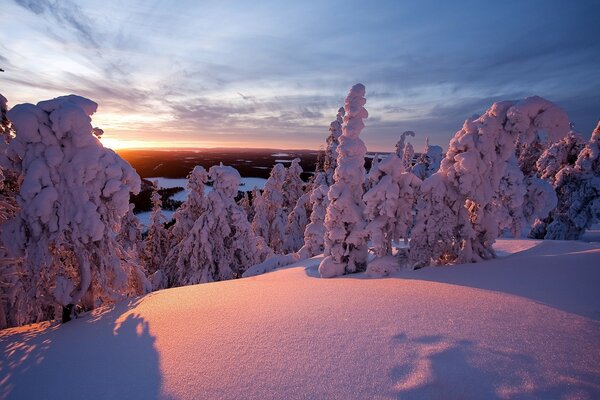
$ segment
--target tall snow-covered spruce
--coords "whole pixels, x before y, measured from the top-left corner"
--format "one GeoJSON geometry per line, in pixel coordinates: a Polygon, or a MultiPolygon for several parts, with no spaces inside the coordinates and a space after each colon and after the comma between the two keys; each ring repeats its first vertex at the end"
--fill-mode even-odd
{"type": "Polygon", "coordinates": [[[327,185],[331,186],[334,181],[333,175],[337,165],[337,148],[339,144],[339,138],[342,133],[342,125],[344,116],[346,111],[345,111],[344,107],[339,108],[335,121],[331,121],[329,130],[331,133],[327,139],[327,147],[325,152],[324,167],[324,171],[326,175],[326,179],[327,185]]]}
{"type": "Polygon", "coordinates": [[[366,270],[367,260],[367,250],[364,213],[365,204],[362,198],[364,193],[365,174],[364,161],[367,150],[365,145],[359,136],[365,126],[363,120],[368,117],[368,111],[363,107],[366,103],[365,94],[365,86],[359,83],[351,88],[346,98],[344,107],[345,111],[344,122],[338,148],[337,166],[334,175],[334,182],[328,193],[329,203],[325,220],[325,257],[319,265],[319,271],[322,277],[332,277],[366,270]]]}
{"type": "Polygon", "coordinates": [[[17,198],[20,208],[16,216],[3,226],[4,242],[12,245],[9,250],[24,257],[24,275],[20,277],[22,292],[16,308],[11,308],[9,317],[12,325],[33,322],[55,317],[61,306],[80,303],[88,309],[129,295],[141,294],[148,289],[148,282],[139,266],[120,262],[121,249],[116,237],[121,219],[129,210],[129,195],[140,191],[140,178],[131,166],[110,149],[105,149],[97,138],[103,131],[92,127],[90,116],[97,110],[97,104],[79,96],[70,95],[38,103],[17,105],[7,113],[17,134],[7,148],[7,158],[13,163],[12,168],[22,175],[22,184],[17,198]]]}

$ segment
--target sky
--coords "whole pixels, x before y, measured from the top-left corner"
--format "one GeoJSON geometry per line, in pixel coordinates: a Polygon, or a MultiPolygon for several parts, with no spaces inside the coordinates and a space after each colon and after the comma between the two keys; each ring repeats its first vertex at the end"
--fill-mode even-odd
{"type": "Polygon", "coordinates": [[[427,138],[444,148],[466,118],[483,112],[496,100],[517,100],[537,94],[565,108],[578,131],[588,137],[600,117],[600,1],[556,1],[552,0],[454,1],[268,1],[100,1],[0,0],[0,69],[0,92],[13,104],[38,101],[72,93],[93,99],[100,107],[92,122],[106,131],[103,142],[110,147],[261,147],[287,149],[317,149],[325,144],[329,126],[350,87],[358,81],[366,85],[369,116],[361,136],[371,151],[391,151],[403,130],[413,130],[418,135],[410,139],[418,152],[427,138]]]}

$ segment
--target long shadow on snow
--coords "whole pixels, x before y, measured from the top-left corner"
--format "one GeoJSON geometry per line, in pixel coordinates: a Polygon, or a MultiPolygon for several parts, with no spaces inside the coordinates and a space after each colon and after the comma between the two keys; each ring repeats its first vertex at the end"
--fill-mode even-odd
{"type": "Polygon", "coordinates": [[[131,399],[159,399],[162,380],[159,364],[159,356],[154,345],[155,339],[150,333],[148,322],[134,313],[126,313],[138,303],[130,301],[121,303],[102,313],[87,314],[67,324],[43,323],[22,333],[25,328],[9,329],[0,333],[0,399],[22,399],[33,398],[58,399],[112,398],[131,399]]]}

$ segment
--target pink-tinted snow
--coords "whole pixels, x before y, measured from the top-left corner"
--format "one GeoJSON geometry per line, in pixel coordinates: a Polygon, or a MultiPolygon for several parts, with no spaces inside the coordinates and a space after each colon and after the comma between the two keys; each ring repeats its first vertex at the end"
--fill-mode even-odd
{"type": "Polygon", "coordinates": [[[65,325],[45,324],[0,331],[0,398],[245,399],[487,399],[495,398],[600,399],[600,243],[500,240],[496,246],[504,256],[484,263],[404,271],[389,279],[369,279],[361,275],[330,279],[317,279],[319,258],[257,277],[159,291],[132,302],[86,315],[65,325]]]}

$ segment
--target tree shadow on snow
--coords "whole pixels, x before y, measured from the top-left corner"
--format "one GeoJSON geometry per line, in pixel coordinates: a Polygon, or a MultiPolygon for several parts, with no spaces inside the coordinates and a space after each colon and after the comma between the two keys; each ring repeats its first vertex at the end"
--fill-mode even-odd
{"type": "Polygon", "coordinates": [[[408,354],[401,364],[395,366],[388,372],[395,383],[391,395],[401,400],[440,399],[480,399],[511,398],[528,399],[551,398],[595,398],[600,394],[597,382],[597,377],[580,373],[575,370],[567,371],[558,379],[551,380],[538,366],[533,358],[519,353],[482,346],[472,341],[466,340],[453,341],[445,339],[440,336],[426,336],[411,338],[401,332],[393,338],[396,345],[403,354],[408,354]]]}
{"type": "Polygon", "coordinates": [[[63,325],[54,322],[41,324],[33,328],[27,327],[6,330],[0,333],[0,350],[2,354],[0,364],[0,398],[88,399],[92,398],[151,399],[159,398],[162,381],[159,363],[159,355],[154,345],[155,339],[150,333],[149,323],[140,316],[130,311],[138,301],[129,301],[95,312],[90,313],[63,325]]]}

